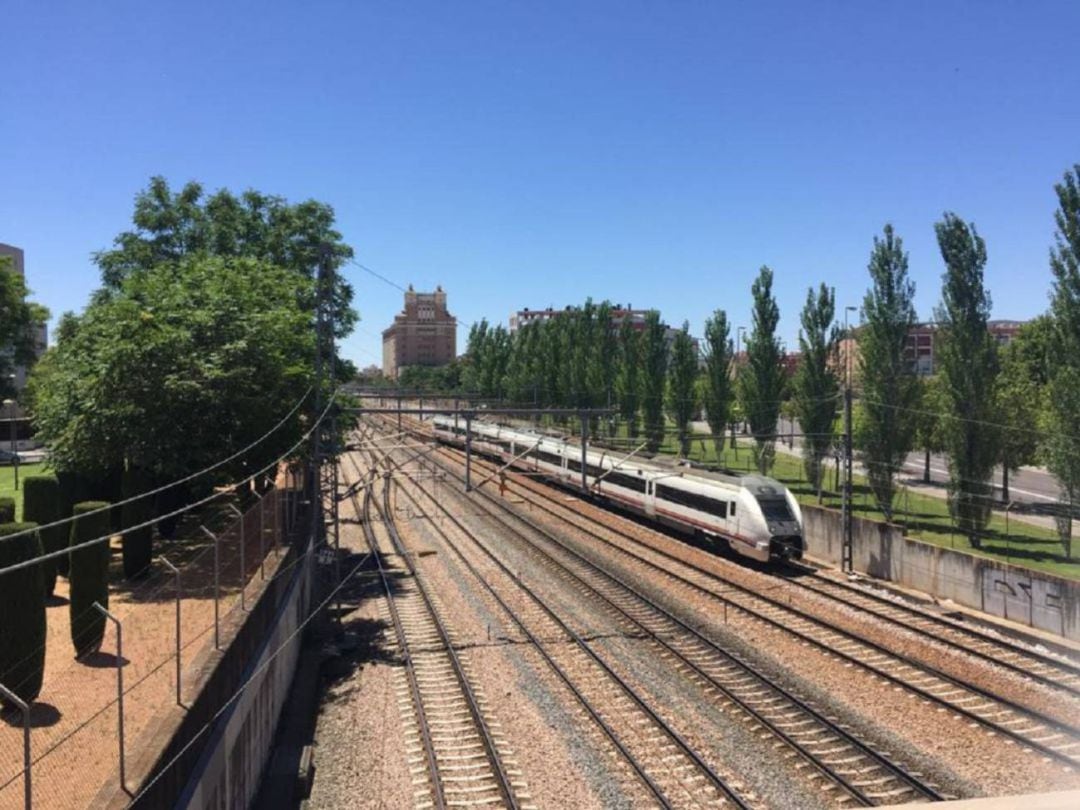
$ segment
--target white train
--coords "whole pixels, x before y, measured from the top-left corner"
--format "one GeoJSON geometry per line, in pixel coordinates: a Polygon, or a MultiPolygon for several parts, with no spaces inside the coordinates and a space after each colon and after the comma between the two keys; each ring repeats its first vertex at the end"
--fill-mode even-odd
{"type": "MultiPolygon", "coordinates": [[[[804,550],[801,509],[792,494],[780,483],[764,476],[715,473],[680,467],[669,468],[643,461],[624,460],[624,454],[609,450],[591,449],[586,456],[585,485],[593,496],[610,501],[672,527],[725,544],[738,554],[760,561],[801,558],[804,550]]],[[[582,447],[555,438],[472,420],[472,450],[513,463],[514,468],[542,473],[565,485],[582,488],[582,447]]],[[[465,420],[437,414],[432,420],[435,435],[441,440],[463,447],[466,433],[465,420]]]]}

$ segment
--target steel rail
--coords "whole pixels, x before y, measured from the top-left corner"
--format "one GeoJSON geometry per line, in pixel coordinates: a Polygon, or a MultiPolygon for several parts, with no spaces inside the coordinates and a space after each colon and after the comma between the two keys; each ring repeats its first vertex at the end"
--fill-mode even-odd
{"type": "Polygon", "coordinates": [[[824,577],[813,567],[788,563],[793,569],[807,575],[799,578],[785,578],[787,582],[845,605],[858,607],[890,623],[919,633],[942,644],[1016,672],[1046,685],[1080,696],[1080,667],[993,636],[976,628],[961,625],[875,593],[824,577]],[[974,643],[980,643],[995,647],[1003,654],[1030,659],[1040,665],[1077,680],[1078,684],[1065,683],[1051,676],[1035,672],[1021,664],[1004,660],[992,652],[977,649],[949,638],[912,625],[887,613],[885,609],[891,609],[912,617],[917,620],[972,639],[974,643]],[[882,609],[868,608],[854,601],[860,598],[882,605],[882,609]],[[851,599],[831,593],[828,588],[841,589],[853,595],[851,599]]]}
{"type": "MultiPolygon", "coordinates": [[[[709,579],[717,580],[751,598],[760,600],[780,611],[794,614],[809,624],[818,626],[917,670],[921,670],[945,682],[995,703],[1041,724],[1044,728],[1080,741],[1080,729],[955,678],[935,668],[903,654],[894,652],[879,644],[817,617],[706,570],[673,554],[642,543],[624,531],[602,524],[598,520],[572,513],[591,523],[603,526],[608,531],[645,546],[649,551],[674,561],[709,579]]],[[[951,702],[855,656],[837,649],[822,640],[763,614],[747,610],[730,599],[660,566],[614,543],[588,527],[574,523],[582,530],[604,543],[681,583],[711,597],[740,607],[751,617],[798,637],[831,654],[843,659],[943,707],[1058,761],[1074,767],[1080,763],[1080,752],[1074,757],[986,718],[964,707],[951,702]]],[[[554,507],[533,500],[531,502],[554,515],[554,507]]]]}
{"type": "MultiPolygon", "coordinates": [[[[588,522],[603,526],[607,531],[645,546],[648,551],[685,566],[704,578],[718,581],[732,589],[781,611],[791,613],[804,621],[871,649],[914,669],[923,671],[958,688],[963,689],[1038,723],[1048,729],[1080,741],[1080,730],[1054,718],[949,675],[931,666],[897,652],[800,609],[727,579],[673,554],[640,542],[623,530],[604,525],[594,518],[572,513],[588,522]]],[[[991,730],[1073,767],[1080,765],[1080,752],[1075,756],[1070,756],[985,718],[960,705],[951,702],[859,658],[836,648],[809,634],[782,622],[740,606],[729,598],[662,567],[614,543],[591,528],[575,523],[580,529],[598,540],[677,581],[708,596],[741,608],[752,618],[769,624],[786,633],[790,633],[831,654],[917,694],[921,698],[943,706],[991,730]]],[[[544,511],[555,514],[554,508],[532,499],[544,511]]]]}
{"type": "MultiPolygon", "coordinates": [[[[779,695],[863,756],[873,762],[920,797],[940,802],[944,797],[933,788],[874,750],[748,663],[726,651],[715,642],[638,590],[568,546],[551,532],[528,518],[518,514],[485,492],[480,494],[488,503],[528,526],[558,546],[588,569],[629,594],[750,677],[759,685],[779,695]]],[[[488,514],[526,542],[550,564],[570,577],[684,663],[709,685],[722,693],[733,703],[792,748],[824,776],[836,783],[864,806],[875,805],[873,799],[753,707],[656,632],[548,552],[542,549],[502,518],[495,515],[494,509],[488,509],[488,514]]],[[[439,505],[423,487],[418,487],[430,499],[439,505]]],[[[420,508],[418,504],[406,490],[402,491],[420,508]]]]}
{"type": "Polygon", "coordinates": [[[401,619],[397,609],[387,573],[383,564],[371,523],[371,497],[372,487],[365,487],[364,503],[361,509],[356,492],[350,495],[358,516],[362,515],[364,537],[375,560],[391,616],[399,649],[403,658],[408,681],[417,719],[417,723],[428,764],[428,769],[434,806],[440,810],[445,810],[447,804],[439,776],[438,765],[431,736],[411,655],[401,619]]]}
{"type": "Polygon", "coordinates": [[[520,807],[512,786],[510,778],[503,765],[487,724],[482,715],[477,699],[444,624],[440,618],[428,589],[419,574],[411,555],[407,551],[395,525],[389,499],[392,480],[386,472],[383,489],[383,504],[381,508],[376,504],[395,549],[404,561],[416,584],[448,655],[474,724],[478,730],[500,794],[506,806],[515,810],[520,807]]]}
{"type": "MultiPolygon", "coordinates": [[[[454,526],[477,545],[570,639],[596,663],[655,724],[669,736],[683,752],[705,775],[721,794],[730,799],[737,807],[749,810],[749,805],[710,768],[679,734],[654,712],[629,684],[609,667],[604,660],[531,589],[509,568],[489,551],[477,538],[473,532],[439,502],[434,502],[454,526]]],[[[663,806],[672,807],[662,789],[650,777],[643,766],[625,747],[615,732],[574,684],[566,673],[551,657],[542,644],[477,569],[453,543],[447,543],[459,560],[496,601],[582,705],[663,806]]]]}

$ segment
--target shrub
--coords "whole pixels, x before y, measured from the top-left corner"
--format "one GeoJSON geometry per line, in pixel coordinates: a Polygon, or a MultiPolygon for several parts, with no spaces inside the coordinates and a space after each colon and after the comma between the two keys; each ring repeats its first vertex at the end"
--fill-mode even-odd
{"type": "Polygon", "coordinates": [[[173,539],[180,520],[180,515],[164,518],[160,516],[166,515],[184,505],[187,494],[186,488],[183,484],[168,488],[158,493],[154,498],[154,504],[155,516],[160,518],[157,523],[157,528],[161,537],[167,539],[173,539]]]}
{"type": "MultiPolygon", "coordinates": [[[[56,476],[59,486],[59,515],[61,519],[71,517],[73,508],[77,500],[78,479],[75,473],[70,471],[57,471],[56,476]]],[[[69,572],[69,558],[65,555],[55,561],[58,574],[67,577],[69,572]]],[[[65,526],[64,541],[66,545],[70,531],[70,526],[65,526]]]]}
{"type": "MultiPolygon", "coordinates": [[[[42,564],[0,575],[0,677],[0,681],[23,700],[29,703],[36,699],[42,687],[45,662],[46,628],[45,595],[42,564]]],[[[12,534],[37,527],[34,523],[10,523],[0,524],[0,568],[42,555],[42,545],[37,532],[9,538],[12,534]]]]}
{"type": "MultiPolygon", "coordinates": [[[[77,658],[98,651],[104,636],[106,618],[92,606],[95,601],[108,608],[108,570],[110,553],[107,540],[70,553],[70,613],[71,635],[77,658]]],[[[72,547],[108,534],[110,530],[109,511],[92,512],[109,506],[108,502],[90,501],[74,504],[73,516],[78,517],[71,525],[70,543],[72,547]]]]}
{"type": "Polygon", "coordinates": [[[15,499],[8,497],[2,497],[0,500],[0,523],[12,523],[15,519],[15,499]]]}
{"type": "MultiPolygon", "coordinates": [[[[60,519],[61,502],[60,488],[57,478],[51,475],[32,475],[25,479],[24,488],[23,519],[28,522],[33,522],[44,527],[60,519]]],[[[67,524],[45,528],[40,531],[41,542],[46,554],[67,548],[69,529],[67,524]]],[[[58,562],[67,556],[62,556],[43,563],[42,570],[46,596],[51,596],[54,591],[58,568],[58,562]]]]}
{"type": "MultiPolygon", "coordinates": [[[[151,564],[152,554],[153,524],[141,528],[128,531],[122,537],[123,568],[125,578],[132,578],[146,571],[151,564]]],[[[153,503],[151,498],[142,498],[130,503],[125,503],[121,509],[123,530],[145,523],[153,518],[153,503]]],[[[124,472],[123,497],[127,499],[146,491],[150,488],[148,481],[140,471],[133,469],[124,472]]]]}

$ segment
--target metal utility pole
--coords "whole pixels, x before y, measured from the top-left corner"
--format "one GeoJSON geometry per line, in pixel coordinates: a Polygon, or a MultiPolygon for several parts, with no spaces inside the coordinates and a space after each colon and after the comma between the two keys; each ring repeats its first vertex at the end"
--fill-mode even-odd
{"type": "Polygon", "coordinates": [[[583,411],[580,416],[581,424],[581,488],[583,493],[587,493],[588,489],[587,482],[587,454],[588,432],[588,415],[583,411]]]}
{"type": "Polygon", "coordinates": [[[465,416],[466,426],[465,451],[466,451],[465,468],[465,492],[471,491],[471,466],[472,444],[472,436],[471,427],[472,417],[470,413],[465,416]]]}
{"type": "Polygon", "coordinates": [[[853,460],[852,421],[852,407],[853,401],[851,371],[852,342],[848,324],[848,311],[856,311],[857,307],[849,306],[845,308],[844,326],[845,348],[844,436],[845,472],[842,507],[843,529],[841,564],[842,571],[849,573],[853,571],[853,529],[852,514],[853,460]]]}

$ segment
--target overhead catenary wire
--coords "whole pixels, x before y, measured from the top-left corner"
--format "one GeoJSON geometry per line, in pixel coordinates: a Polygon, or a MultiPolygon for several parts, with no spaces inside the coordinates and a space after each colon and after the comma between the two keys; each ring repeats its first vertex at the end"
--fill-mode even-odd
{"type": "Polygon", "coordinates": [[[5,537],[11,539],[75,521],[91,515],[121,507],[160,493],[203,476],[245,454],[263,442],[283,426],[297,411],[313,390],[313,386],[309,386],[302,396],[282,419],[263,435],[234,453],[198,471],[156,488],[91,511],[59,519],[55,521],[11,534],[5,537]]]}
{"type": "MultiPolygon", "coordinates": [[[[103,542],[107,542],[114,536],[121,536],[127,533],[151,526],[162,520],[179,515],[222,497],[227,494],[227,490],[218,491],[175,510],[116,532],[110,532],[105,535],[53,552],[47,553],[0,568],[0,575],[33,566],[103,542]]],[[[316,421],[295,444],[266,466],[244,477],[241,481],[249,481],[275,468],[296,450],[308,441],[315,430],[319,428],[324,418],[334,404],[335,390],[328,403],[316,421]]],[[[22,532],[22,534],[39,531],[66,522],[71,519],[63,520],[22,532]]],[[[111,509],[121,504],[116,504],[105,507],[111,509]]]]}

